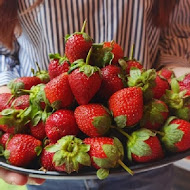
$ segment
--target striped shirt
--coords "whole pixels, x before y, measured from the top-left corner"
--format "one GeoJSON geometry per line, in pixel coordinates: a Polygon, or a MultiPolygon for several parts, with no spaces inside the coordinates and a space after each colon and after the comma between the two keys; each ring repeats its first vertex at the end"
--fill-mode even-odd
{"type": "MultiPolygon", "coordinates": [[[[171,57],[176,60],[175,56],[179,57],[183,60],[185,64],[190,64],[190,0],[180,0],[171,16],[171,26],[162,31],[151,24],[151,13],[153,0],[67,0],[46,0],[39,7],[27,14],[20,16],[22,28],[22,34],[17,40],[19,47],[15,43],[15,50],[11,52],[0,46],[0,85],[7,84],[8,81],[19,76],[31,76],[31,68],[36,69],[35,62],[39,63],[41,68],[47,70],[49,62],[48,54],[53,53],[57,53],[64,54],[64,35],[72,33],[76,31],[80,31],[84,20],[87,19],[86,32],[97,42],[109,41],[113,40],[123,48],[125,56],[129,56],[132,44],[135,44],[134,57],[142,63],[145,68],[151,68],[155,62],[159,48],[161,57],[160,62],[169,64],[171,61],[171,57]],[[18,50],[19,63],[17,60],[16,53],[18,50]]],[[[19,13],[25,10],[34,3],[34,0],[19,0],[19,13]]]]}

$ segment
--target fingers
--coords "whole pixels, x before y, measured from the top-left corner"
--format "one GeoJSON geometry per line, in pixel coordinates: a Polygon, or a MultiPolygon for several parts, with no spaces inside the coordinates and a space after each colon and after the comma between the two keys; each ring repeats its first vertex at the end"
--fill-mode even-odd
{"type": "Polygon", "coordinates": [[[44,183],[46,181],[43,179],[37,178],[33,178],[29,177],[27,183],[27,184],[32,185],[40,185],[44,183]]]}

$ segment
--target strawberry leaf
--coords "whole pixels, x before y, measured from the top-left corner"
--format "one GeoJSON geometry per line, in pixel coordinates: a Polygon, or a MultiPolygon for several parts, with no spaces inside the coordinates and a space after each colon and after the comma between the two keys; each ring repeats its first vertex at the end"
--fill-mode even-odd
{"type": "Polygon", "coordinates": [[[125,115],[121,115],[116,117],[115,116],[114,120],[116,123],[116,124],[119,128],[123,128],[126,127],[127,120],[127,116],[125,115]]]}
{"type": "Polygon", "coordinates": [[[99,68],[94,66],[88,65],[84,65],[80,67],[79,70],[79,71],[84,73],[87,77],[89,77],[95,73],[95,72],[99,72],[101,70],[99,68]]]}
{"type": "Polygon", "coordinates": [[[42,147],[41,146],[37,146],[35,149],[35,151],[38,157],[40,155],[42,151],[42,147]]]}
{"type": "Polygon", "coordinates": [[[79,153],[76,158],[77,162],[81,164],[86,166],[90,166],[91,164],[90,157],[88,153],[80,152],[79,153]]]}
{"type": "Polygon", "coordinates": [[[98,158],[93,156],[93,158],[92,156],[93,160],[96,164],[97,165],[101,168],[109,169],[113,167],[113,164],[111,160],[107,158],[98,158]]]}
{"type": "Polygon", "coordinates": [[[97,173],[97,177],[101,180],[102,180],[108,177],[109,175],[109,171],[110,170],[101,168],[97,171],[96,175],[97,173]]]}

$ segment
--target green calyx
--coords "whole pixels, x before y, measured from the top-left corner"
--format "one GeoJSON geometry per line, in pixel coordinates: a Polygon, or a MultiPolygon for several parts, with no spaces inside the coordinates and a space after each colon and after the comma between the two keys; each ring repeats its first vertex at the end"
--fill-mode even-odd
{"type": "Polygon", "coordinates": [[[126,126],[127,120],[127,116],[125,115],[121,115],[116,117],[115,116],[114,120],[116,123],[117,127],[121,128],[125,128],[126,126]]]}
{"type": "Polygon", "coordinates": [[[4,149],[3,145],[0,144],[0,156],[3,156],[4,154],[4,149]]]}
{"type": "Polygon", "coordinates": [[[11,91],[11,93],[15,96],[19,96],[26,93],[23,92],[19,90],[24,89],[25,86],[23,82],[17,82],[15,78],[14,80],[10,81],[7,86],[8,86],[8,87],[11,91]]]}
{"type": "Polygon", "coordinates": [[[90,155],[89,157],[88,152],[90,149],[90,145],[88,145],[84,144],[82,140],[71,135],[67,135],[69,136],[62,137],[60,140],[59,139],[55,145],[47,146],[46,149],[49,152],[54,152],[53,162],[54,162],[56,166],[60,166],[64,164],[65,164],[66,172],[69,173],[76,171],[78,172],[79,168],[79,165],[91,166],[90,155]]]}
{"type": "Polygon", "coordinates": [[[61,56],[61,55],[57,53],[58,54],[49,54],[49,56],[50,60],[54,60],[55,59],[59,60],[59,64],[61,65],[62,64],[66,61],[69,63],[69,61],[67,57],[65,56],[61,56]]]}
{"type": "Polygon", "coordinates": [[[177,124],[171,124],[171,121],[174,119],[176,119],[176,117],[173,117],[173,116],[169,118],[168,119],[165,124],[161,130],[164,134],[164,135],[160,137],[162,138],[160,138],[166,149],[172,152],[177,152],[177,147],[174,145],[178,142],[180,142],[183,137],[184,133],[184,132],[177,128],[180,126],[177,124]]]}
{"type": "Polygon", "coordinates": [[[150,156],[152,153],[152,151],[149,145],[144,142],[145,141],[152,137],[156,136],[156,133],[155,133],[148,129],[143,128],[133,132],[128,140],[127,145],[127,152],[128,158],[131,162],[132,160],[132,153],[140,157],[146,156],[150,156]]]}

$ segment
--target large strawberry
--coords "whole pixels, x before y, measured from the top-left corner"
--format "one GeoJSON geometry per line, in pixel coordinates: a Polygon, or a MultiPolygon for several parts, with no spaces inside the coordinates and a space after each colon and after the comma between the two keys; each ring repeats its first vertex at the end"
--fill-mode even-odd
{"type": "Polygon", "coordinates": [[[69,72],[70,73],[68,78],[71,89],[79,105],[88,104],[89,102],[94,96],[99,89],[101,85],[102,79],[100,74],[100,70],[98,67],[89,65],[89,60],[91,55],[92,49],[90,49],[85,63],[83,59],[81,59],[76,61],[72,64],[70,69],[69,72]]]}
{"type": "Polygon", "coordinates": [[[117,166],[122,165],[126,171],[130,173],[130,174],[134,174],[133,173],[130,169],[126,167],[122,161],[124,157],[124,151],[122,143],[116,137],[112,138],[108,137],[97,137],[93,138],[88,138],[84,139],[84,143],[90,145],[90,149],[89,153],[91,160],[92,166],[97,169],[98,169],[97,173],[97,177],[100,179],[105,179],[109,174],[109,169],[119,167],[117,166]]]}
{"type": "Polygon", "coordinates": [[[73,111],[69,110],[58,110],[49,116],[46,121],[45,128],[45,129],[47,136],[51,141],[51,142],[55,142],[54,143],[62,137],[68,135],[77,135],[79,130],[78,131],[78,126],[77,126],[73,111]]]}
{"type": "Polygon", "coordinates": [[[159,133],[161,137],[161,140],[167,150],[173,152],[181,152],[190,149],[190,123],[184,120],[176,118],[177,117],[170,117],[165,124],[161,130],[161,132],[159,133]]]}
{"type": "Polygon", "coordinates": [[[42,144],[41,141],[40,141],[29,135],[23,134],[16,134],[10,139],[8,143],[5,151],[4,154],[5,157],[10,164],[17,166],[26,166],[28,165],[41,153],[42,147],[41,148],[42,144]]]}
{"type": "Polygon", "coordinates": [[[85,21],[82,28],[81,32],[76,32],[70,35],[67,35],[65,38],[66,42],[65,47],[65,54],[71,64],[72,63],[76,60],[79,59],[85,59],[92,45],[93,41],[91,37],[87,34],[84,31],[86,24],[86,19],[85,21]]]}
{"type": "Polygon", "coordinates": [[[74,98],[70,87],[69,84],[68,78],[68,74],[66,73],[64,73],[60,75],[53,79],[49,82],[46,85],[44,89],[46,98],[47,98],[50,104],[54,109],[58,109],[68,107],[72,104],[74,98]]]}
{"type": "Polygon", "coordinates": [[[0,96],[0,112],[3,110],[11,107],[11,103],[13,102],[14,98],[12,94],[10,93],[1,93],[0,96]]]}
{"type": "Polygon", "coordinates": [[[61,74],[68,71],[70,66],[70,64],[68,60],[65,56],[63,57],[60,56],[60,54],[50,54],[49,56],[51,60],[51,61],[48,67],[48,72],[51,80],[61,74]]]}
{"type": "Polygon", "coordinates": [[[161,100],[153,99],[152,101],[145,105],[144,106],[143,116],[140,123],[141,127],[157,130],[163,125],[166,120],[168,116],[169,112],[167,105],[162,101],[161,100]]]}
{"type": "Polygon", "coordinates": [[[143,97],[141,88],[137,87],[128,87],[130,88],[125,88],[120,90],[116,92],[110,97],[109,102],[109,107],[111,112],[113,113],[114,119],[118,127],[122,128],[132,126],[136,124],[141,120],[143,113],[143,97]]]}
{"type": "Polygon", "coordinates": [[[88,105],[83,105],[79,106],[75,109],[74,116],[75,114],[76,121],[80,130],[87,135],[91,137],[95,137],[102,136],[106,133],[107,133],[111,125],[111,118],[107,110],[103,105],[97,104],[86,104],[88,105]]]}
{"type": "Polygon", "coordinates": [[[91,165],[90,158],[88,154],[89,149],[90,151],[90,146],[85,144],[84,144],[82,140],[71,135],[67,135],[69,136],[62,137],[55,145],[50,145],[45,148],[46,151],[54,154],[53,157],[53,164],[56,170],[59,171],[64,171],[68,173],[74,172],[74,171],[78,172],[78,171],[83,165],[85,166],[89,166],[91,165]]]}
{"type": "Polygon", "coordinates": [[[29,107],[30,105],[29,99],[29,95],[22,95],[18,97],[13,101],[13,102],[11,106],[12,108],[17,109],[23,109],[23,110],[29,107]]]}

